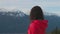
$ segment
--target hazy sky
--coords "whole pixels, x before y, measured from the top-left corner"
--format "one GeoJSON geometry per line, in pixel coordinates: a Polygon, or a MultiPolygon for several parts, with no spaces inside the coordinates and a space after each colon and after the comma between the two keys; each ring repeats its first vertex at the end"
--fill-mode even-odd
{"type": "Polygon", "coordinates": [[[59,15],[60,13],[60,0],[0,0],[0,8],[4,8],[8,10],[17,9],[19,9],[27,14],[29,14],[30,9],[34,6],[36,5],[41,6],[44,12],[50,12],[55,13],[59,15]]]}

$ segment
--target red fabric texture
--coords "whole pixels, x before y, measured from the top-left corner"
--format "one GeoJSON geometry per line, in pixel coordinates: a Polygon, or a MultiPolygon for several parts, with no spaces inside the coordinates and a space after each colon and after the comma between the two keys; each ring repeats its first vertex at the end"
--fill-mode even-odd
{"type": "Polygon", "coordinates": [[[33,20],[30,24],[28,28],[28,34],[45,34],[46,30],[46,29],[48,26],[48,20],[33,20]]]}

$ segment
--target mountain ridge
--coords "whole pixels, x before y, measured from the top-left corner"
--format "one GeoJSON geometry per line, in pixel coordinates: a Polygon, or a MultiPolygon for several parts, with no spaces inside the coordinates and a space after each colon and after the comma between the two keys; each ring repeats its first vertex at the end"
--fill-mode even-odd
{"type": "MultiPolygon", "coordinates": [[[[9,11],[9,10],[4,9],[0,9],[0,12],[5,13],[3,12],[7,13],[11,12],[9,13],[20,13],[20,12],[24,14],[25,14],[24,12],[19,10],[20,9],[14,9],[9,11]]],[[[44,12],[44,15],[50,15],[48,16],[54,15],[59,16],[60,18],[60,16],[55,13],[44,12]]],[[[26,15],[27,15],[28,14],[26,14],[26,15]]]]}
{"type": "MultiPolygon", "coordinates": [[[[0,33],[9,33],[7,32],[12,33],[20,33],[27,32],[28,27],[30,23],[29,15],[27,15],[23,12],[22,11],[10,12],[2,12],[1,10],[0,15],[0,33]],[[22,16],[18,14],[24,14],[24,16],[20,17],[22,16]],[[14,14],[12,16],[9,14],[14,14]],[[18,15],[17,17],[15,16],[18,15]],[[2,14],[3,14],[3,15],[2,16],[2,14]],[[7,14],[8,14],[8,15],[7,16],[7,14]]],[[[54,14],[55,15],[44,15],[44,17],[47,21],[48,19],[48,25],[47,32],[50,32],[56,28],[56,25],[59,29],[60,27],[60,17],[54,14]]]]}

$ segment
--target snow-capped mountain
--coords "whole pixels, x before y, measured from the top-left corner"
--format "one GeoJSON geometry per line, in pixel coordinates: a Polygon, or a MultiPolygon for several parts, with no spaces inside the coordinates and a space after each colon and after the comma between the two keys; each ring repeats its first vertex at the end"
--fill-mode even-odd
{"type": "MultiPolygon", "coordinates": [[[[16,17],[19,16],[24,17],[22,16],[28,15],[18,9],[14,9],[9,11],[9,10],[4,9],[0,9],[0,15],[5,15],[16,16],[16,17]]],[[[44,12],[44,15],[49,15],[49,16],[53,15],[60,16],[55,13],[44,12]]]]}
{"type": "MultiPolygon", "coordinates": [[[[27,28],[28,28],[30,22],[29,15],[27,15],[23,12],[19,10],[15,10],[17,9],[9,11],[7,10],[1,10],[0,8],[0,33],[20,33],[27,32],[27,28]],[[9,12],[6,12],[7,11],[9,12]]],[[[45,14],[44,12],[45,18],[46,19],[47,19],[49,23],[48,24],[47,32],[49,32],[53,30],[54,28],[55,30],[56,25],[59,29],[60,27],[60,17],[54,14],[55,13],[50,13],[46,12],[45,14]]]]}
{"type": "Polygon", "coordinates": [[[19,10],[14,10],[6,12],[6,10],[1,10],[0,8],[0,15],[4,15],[13,16],[17,16],[15,17],[19,16],[22,17],[26,15],[25,13],[19,10]]]}
{"type": "Polygon", "coordinates": [[[3,8],[0,8],[0,12],[7,12],[9,11],[3,8]]]}

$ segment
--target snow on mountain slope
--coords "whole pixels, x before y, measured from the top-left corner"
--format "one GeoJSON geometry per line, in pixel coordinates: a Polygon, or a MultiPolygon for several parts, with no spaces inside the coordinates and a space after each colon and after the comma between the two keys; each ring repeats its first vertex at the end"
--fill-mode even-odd
{"type": "Polygon", "coordinates": [[[26,15],[25,13],[19,10],[14,10],[6,12],[6,10],[1,10],[0,8],[0,15],[4,15],[13,16],[18,16],[22,17],[26,15]]]}
{"type": "MultiPolygon", "coordinates": [[[[19,16],[23,17],[24,16],[29,14],[26,14],[18,9],[14,9],[10,11],[9,11],[5,9],[0,9],[0,14],[5,15],[15,16],[19,16]]],[[[44,12],[44,15],[49,15],[49,16],[53,15],[60,16],[58,14],[54,13],[44,12]]]]}

